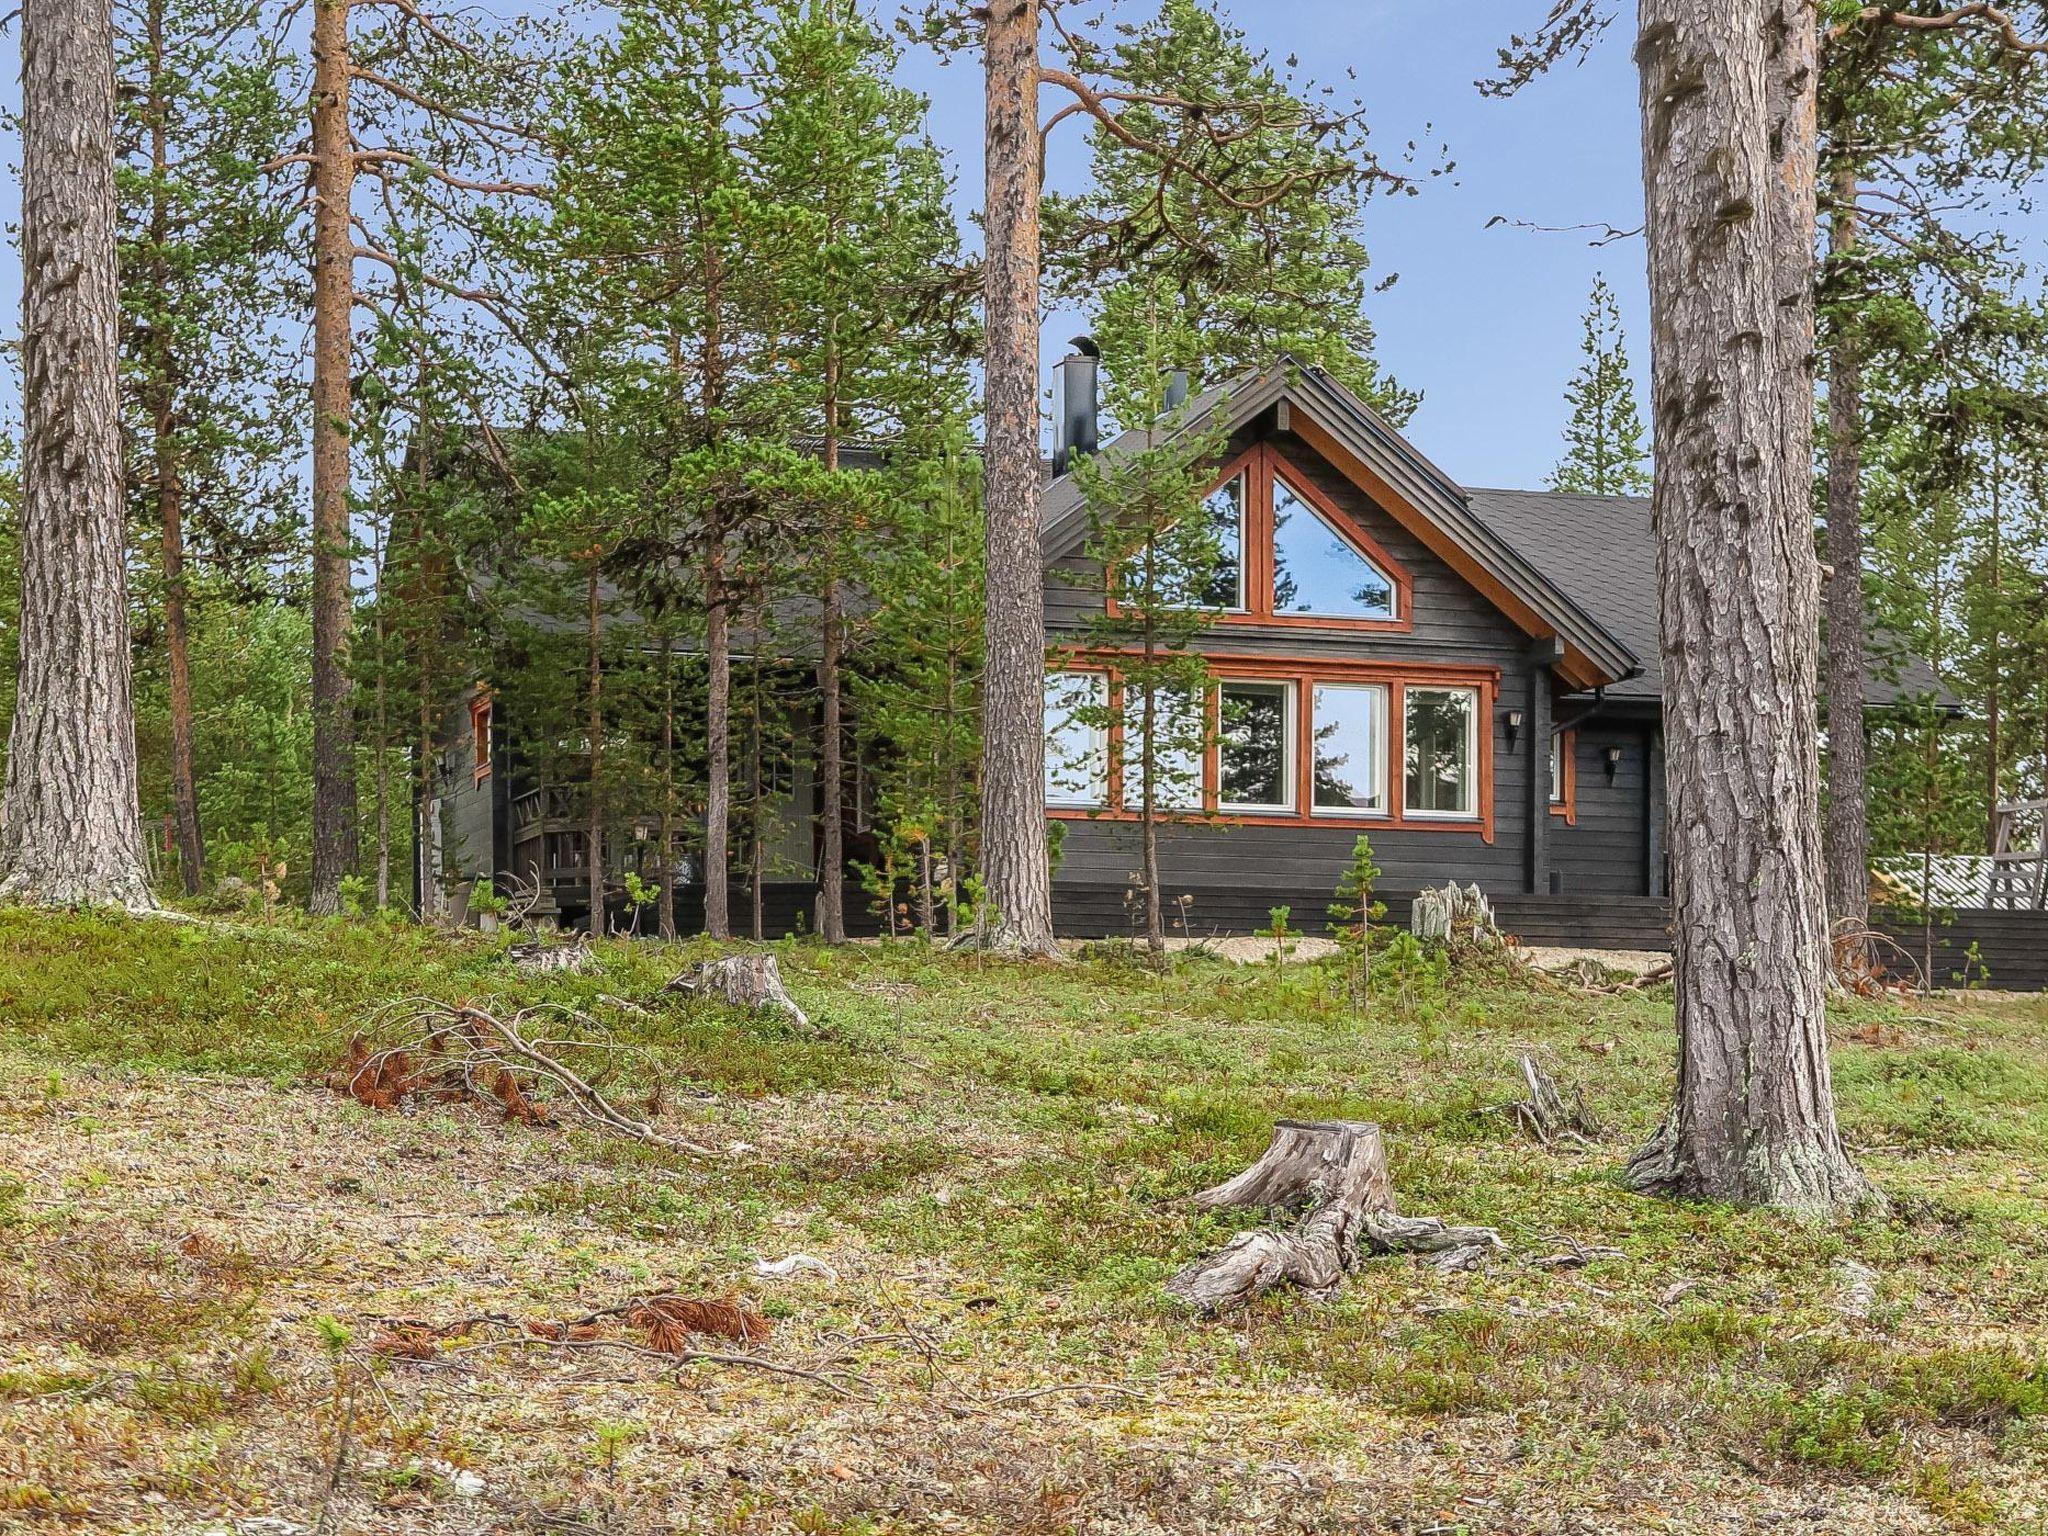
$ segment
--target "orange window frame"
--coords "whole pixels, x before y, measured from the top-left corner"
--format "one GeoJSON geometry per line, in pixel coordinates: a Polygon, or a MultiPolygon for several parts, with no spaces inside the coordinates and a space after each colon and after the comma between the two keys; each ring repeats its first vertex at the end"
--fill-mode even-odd
{"type": "Polygon", "coordinates": [[[1576,825],[1577,815],[1576,793],[1577,789],[1576,751],[1577,743],[1577,729],[1569,727],[1552,735],[1560,761],[1561,797],[1551,797],[1549,805],[1551,815],[1563,819],[1567,825],[1576,825]]]}
{"type": "MultiPolygon", "coordinates": [[[[1498,669],[1409,662],[1289,658],[1211,654],[1207,703],[1211,740],[1203,759],[1203,811],[1159,811],[1161,819],[1238,826],[1326,827],[1476,834],[1489,846],[1496,837],[1494,717],[1499,685],[1498,669]],[[1318,684],[1382,684],[1388,693],[1385,775],[1388,809],[1382,812],[1316,812],[1313,805],[1313,689],[1318,684]],[[1270,811],[1220,810],[1220,691],[1223,684],[1240,681],[1292,683],[1293,806],[1270,811]],[[1410,814],[1405,804],[1405,694],[1409,687],[1466,688],[1475,691],[1476,814],[1468,816],[1410,814]]],[[[1054,655],[1054,669],[1106,674],[1112,714],[1105,807],[1047,807],[1053,819],[1134,822],[1141,813],[1125,808],[1121,658],[1131,653],[1074,650],[1054,655]]]]}
{"type": "MultiPolygon", "coordinates": [[[[1205,494],[1210,494],[1242,475],[1240,561],[1245,607],[1220,611],[1215,622],[1221,625],[1317,629],[1324,631],[1407,633],[1414,629],[1413,581],[1407,569],[1303,472],[1292,467],[1272,444],[1256,443],[1225,463],[1205,494]],[[1344,541],[1383,572],[1393,585],[1395,615],[1392,619],[1278,613],[1274,605],[1274,485],[1279,478],[1344,541]]],[[[1105,573],[1107,613],[1118,616],[1113,569],[1105,573]]]]}
{"type": "Polygon", "coordinates": [[[493,697],[487,685],[480,684],[470,704],[470,717],[473,747],[473,784],[480,785],[491,776],[493,771],[491,741],[493,714],[493,697]]]}

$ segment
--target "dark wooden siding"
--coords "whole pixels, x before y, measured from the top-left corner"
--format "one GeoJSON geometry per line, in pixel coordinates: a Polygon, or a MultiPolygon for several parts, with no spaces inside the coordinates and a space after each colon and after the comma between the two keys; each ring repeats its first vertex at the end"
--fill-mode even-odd
{"type": "MultiPolygon", "coordinates": [[[[1413,578],[1413,629],[1400,633],[1220,624],[1202,636],[1202,651],[1222,654],[1446,664],[1498,669],[1500,677],[1493,718],[1480,724],[1493,733],[1495,836],[1490,845],[1474,830],[1245,825],[1180,827],[1167,831],[1163,856],[1168,898],[1191,894],[1198,915],[1207,907],[1263,913],[1272,904],[1312,905],[1320,915],[1362,829],[1369,834],[1389,888],[1413,888],[1457,879],[1497,895],[1524,890],[1528,801],[1526,739],[1509,751],[1500,720],[1505,709],[1531,709],[1527,636],[1408,531],[1297,439],[1284,434],[1273,440],[1294,470],[1357,522],[1413,578]]],[[[1055,886],[1121,891],[1137,864],[1136,827],[1124,822],[1069,820],[1055,886]]],[[[1048,631],[1053,642],[1076,638],[1103,604],[1099,568],[1076,556],[1053,563],[1045,585],[1048,631]]],[[[1398,793],[1399,764],[1389,766],[1398,793]]]]}
{"type": "MultiPolygon", "coordinates": [[[[1553,816],[1551,832],[1551,865],[1558,875],[1556,890],[1560,895],[1647,896],[1647,826],[1644,808],[1648,787],[1650,726],[1630,721],[1593,720],[1576,730],[1576,817],[1572,824],[1553,816]],[[1621,752],[1611,785],[1607,776],[1607,751],[1612,746],[1621,752]]],[[[1573,706],[1565,705],[1561,718],[1569,719],[1573,706]]]]}

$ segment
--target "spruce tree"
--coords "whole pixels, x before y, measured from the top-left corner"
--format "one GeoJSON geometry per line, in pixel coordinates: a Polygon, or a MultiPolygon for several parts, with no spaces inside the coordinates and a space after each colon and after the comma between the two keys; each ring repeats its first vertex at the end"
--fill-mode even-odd
{"type": "Polygon", "coordinates": [[[1583,320],[1582,363],[1564,392],[1571,416],[1563,433],[1566,452],[1545,482],[1554,491],[1595,495],[1645,495],[1650,488],[1644,429],[1639,413],[1615,296],[1603,276],[1596,276],[1583,320]]]}

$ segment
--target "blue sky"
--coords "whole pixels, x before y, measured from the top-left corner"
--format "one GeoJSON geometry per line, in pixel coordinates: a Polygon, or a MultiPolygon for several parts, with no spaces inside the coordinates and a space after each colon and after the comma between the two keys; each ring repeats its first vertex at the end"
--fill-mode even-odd
{"type": "MultiPolygon", "coordinates": [[[[1487,227],[1496,216],[1541,226],[1606,225],[1633,230],[1642,217],[1635,83],[1625,14],[1586,64],[1550,75],[1508,102],[1482,98],[1472,83],[1489,72],[1501,41],[1538,23],[1548,0],[1468,0],[1454,8],[1432,0],[1225,0],[1232,17],[1276,57],[1298,54],[1303,72],[1344,87],[1351,69],[1383,151],[1394,154],[1409,140],[1445,145],[1457,168],[1413,197],[1375,200],[1366,229],[1377,278],[1398,277],[1392,288],[1369,301],[1384,366],[1424,398],[1409,433],[1449,474],[1469,485],[1538,486],[1558,455],[1564,384],[1577,364],[1580,316],[1595,272],[1604,272],[1618,294],[1639,386],[1646,379],[1647,339],[1643,244],[1637,237],[1594,248],[1585,232],[1543,232],[1508,223],[1487,227]]],[[[953,158],[963,219],[977,206],[981,188],[982,95],[976,59],[963,57],[942,68],[930,54],[912,49],[903,62],[902,78],[932,101],[932,132],[953,158]]],[[[1086,170],[1085,130],[1072,119],[1057,131],[1048,164],[1053,185],[1073,185],[1086,170]]],[[[18,318],[19,272],[12,241],[0,255],[0,313],[18,318]]],[[[1073,315],[1053,315],[1044,329],[1048,367],[1081,324],[1073,315]]],[[[0,216],[13,224],[19,190],[11,177],[0,181],[0,216]]],[[[1120,0],[1119,15],[1147,14],[1147,0],[1120,0]]],[[[0,83],[0,103],[19,99],[13,76],[0,83]]],[[[12,378],[0,382],[0,400],[12,404],[12,378]]]]}
{"type": "MultiPolygon", "coordinates": [[[[1628,230],[1640,224],[1641,196],[1634,72],[1624,23],[1618,23],[1589,63],[1542,80],[1511,101],[1484,100],[1472,83],[1489,72],[1499,43],[1540,20],[1548,0],[1468,0],[1455,8],[1426,0],[1235,0],[1227,10],[1254,42],[1281,58],[1297,54],[1303,72],[1343,88],[1350,68],[1383,152],[1393,154],[1409,141],[1445,144],[1458,169],[1412,198],[1376,199],[1368,211],[1367,238],[1378,278],[1398,274],[1394,287],[1369,302],[1382,361],[1401,382],[1424,393],[1409,435],[1454,478],[1471,485],[1538,486],[1559,452],[1563,386],[1578,362],[1580,316],[1595,273],[1604,271],[1619,297],[1637,376],[1646,388],[1647,335],[1643,245],[1639,237],[1592,249],[1586,233],[1544,233],[1488,222],[1496,215],[1551,227],[1601,221],[1628,230]]],[[[982,98],[973,60],[937,67],[927,55],[906,57],[903,79],[932,98],[934,135],[954,153],[963,211],[981,195],[982,98]]],[[[1056,131],[1047,173],[1054,184],[1071,184],[1086,170],[1085,129],[1072,119],[1056,131]]],[[[1053,315],[1043,333],[1048,364],[1078,327],[1074,316],[1053,315]]],[[[1142,0],[1126,0],[1125,13],[1142,14],[1142,0]]]]}

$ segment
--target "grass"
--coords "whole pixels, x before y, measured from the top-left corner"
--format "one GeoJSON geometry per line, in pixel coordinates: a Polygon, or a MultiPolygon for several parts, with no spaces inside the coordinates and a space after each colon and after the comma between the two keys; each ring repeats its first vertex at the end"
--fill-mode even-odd
{"type": "Polygon", "coordinates": [[[1500,971],[1410,981],[1360,1014],[1328,969],[1242,967],[1191,956],[1161,979],[1110,947],[1065,967],[1026,967],[899,946],[776,946],[808,1031],[659,993],[695,947],[607,944],[593,973],[534,977],[505,964],[499,943],[364,922],[240,928],[0,911],[0,1318],[0,1479],[0,1520],[154,1530],[261,1509],[306,1522],[337,1499],[360,1529],[565,1520],[609,1530],[1037,1531],[1269,1529],[1324,1518],[1475,1532],[1553,1529],[1574,1509],[1600,1530],[1723,1529],[1828,1511],[1838,1530],[2042,1530],[2048,1489],[2048,1000],[1983,996],[1844,1007],[1832,1025],[1843,1130],[1892,1201],[1889,1212],[1825,1226],[1628,1196],[1613,1174],[1662,1110],[1672,1067],[1669,997],[1541,990],[1500,971]],[[1196,1324],[1164,1304],[1163,1279],[1246,1221],[1192,1213],[1178,1198],[1245,1165],[1281,1116],[1372,1118],[1387,1128],[1403,1208],[1499,1226],[1510,1246],[1487,1271],[1447,1277],[1400,1260],[1371,1262],[1327,1305],[1279,1294],[1224,1324],[1196,1324]],[[645,1052],[633,1075],[662,1077],[677,1131],[731,1152],[707,1161],[590,1135],[502,1126],[471,1110],[379,1115],[314,1086],[354,1033],[386,1030],[393,1000],[424,996],[504,1008],[558,1001],[595,1011],[645,1052]],[[836,1400],[799,1377],[675,1373],[619,1359],[561,1364],[521,1349],[420,1368],[368,1346],[388,1317],[564,1316],[661,1287],[748,1297],[778,1321],[766,1358],[856,1372],[874,1403],[836,1400]],[[1596,1151],[1555,1155],[1527,1145],[1490,1106],[1515,1096],[1514,1053],[1533,1045],[1584,1090],[1609,1132],[1596,1151]],[[1838,1308],[1836,1263],[1852,1258],[1880,1276],[1866,1320],[1838,1308]],[[802,1250],[839,1278],[755,1279],[751,1262],[802,1250]],[[1574,1244],[1621,1250],[1581,1269],[1533,1264],[1574,1244]]]}

